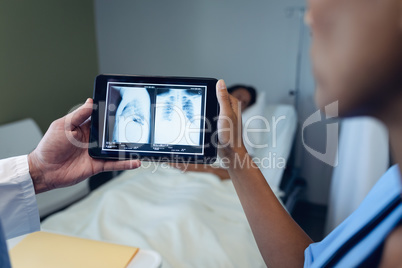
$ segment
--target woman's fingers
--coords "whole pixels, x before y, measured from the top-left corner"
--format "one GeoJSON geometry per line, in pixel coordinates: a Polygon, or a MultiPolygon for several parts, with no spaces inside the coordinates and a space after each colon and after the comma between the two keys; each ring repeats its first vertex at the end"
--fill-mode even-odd
{"type": "Polygon", "coordinates": [[[235,116],[239,116],[239,105],[240,103],[237,98],[236,98],[231,95],[229,95],[230,105],[231,103],[232,111],[237,115],[235,116]]]}
{"type": "Polygon", "coordinates": [[[232,116],[234,112],[235,116],[239,116],[239,100],[229,94],[225,83],[224,80],[219,80],[217,83],[216,87],[216,91],[217,97],[220,107],[220,115],[227,116],[232,116]]]}
{"type": "Polygon", "coordinates": [[[216,87],[216,91],[217,97],[220,107],[220,114],[222,115],[226,115],[230,114],[232,108],[231,105],[230,100],[230,96],[227,90],[226,84],[225,84],[224,80],[219,80],[217,83],[216,87]]]}

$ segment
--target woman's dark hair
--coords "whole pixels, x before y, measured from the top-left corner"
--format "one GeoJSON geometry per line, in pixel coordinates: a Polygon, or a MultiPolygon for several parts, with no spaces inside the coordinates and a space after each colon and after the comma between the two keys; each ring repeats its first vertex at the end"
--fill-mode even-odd
{"type": "Polygon", "coordinates": [[[234,85],[228,88],[228,91],[230,94],[236,90],[240,89],[244,89],[248,91],[251,97],[250,101],[249,106],[253,105],[256,101],[257,93],[255,88],[251,86],[242,85],[240,84],[236,84],[238,85],[234,85]]]}

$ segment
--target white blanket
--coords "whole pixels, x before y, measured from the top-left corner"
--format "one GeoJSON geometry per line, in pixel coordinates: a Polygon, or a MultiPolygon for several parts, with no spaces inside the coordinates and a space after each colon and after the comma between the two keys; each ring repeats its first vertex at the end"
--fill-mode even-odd
{"type": "Polygon", "coordinates": [[[65,210],[46,219],[42,225],[42,229],[83,237],[139,247],[143,249],[151,249],[160,253],[163,259],[163,267],[265,267],[264,263],[256,244],[232,183],[230,180],[222,181],[212,174],[200,173],[183,173],[176,169],[169,167],[154,169],[153,164],[143,163],[151,166],[125,172],[110,182],[96,190],[87,198],[65,210]]]}
{"type": "MultiPolygon", "coordinates": [[[[89,197],[74,205],[68,209],[49,218],[43,223],[42,228],[51,231],[134,246],[159,252],[163,258],[163,267],[214,267],[265,267],[231,180],[220,181],[218,177],[205,173],[185,173],[170,167],[154,167],[159,164],[143,163],[143,167],[133,171],[126,171],[121,175],[92,193],[89,197]]],[[[259,133],[252,132],[248,137],[253,144],[269,144],[266,148],[256,149],[249,146],[250,153],[263,162],[257,163],[274,192],[279,195],[279,187],[284,168],[275,161],[281,158],[288,159],[297,122],[294,107],[284,105],[267,105],[261,95],[259,103],[242,115],[244,125],[254,116],[263,115],[267,120],[270,131],[259,133]]],[[[262,120],[254,120],[249,126],[256,129],[263,129],[267,125],[261,125],[262,120]]]]}

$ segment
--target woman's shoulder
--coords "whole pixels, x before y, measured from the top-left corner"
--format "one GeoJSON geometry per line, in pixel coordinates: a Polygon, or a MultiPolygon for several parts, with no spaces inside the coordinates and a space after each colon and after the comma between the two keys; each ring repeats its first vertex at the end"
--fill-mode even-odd
{"type": "MultiPolygon", "coordinates": [[[[387,242],[387,237],[394,229],[402,217],[402,212],[400,204],[401,184],[399,170],[398,166],[392,166],[380,179],[357,209],[343,222],[325,238],[320,242],[311,245],[305,250],[306,262],[306,267],[310,263],[314,263],[314,267],[318,267],[327,262],[329,258],[337,253],[346,244],[353,238],[365,231],[359,241],[365,239],[365,243],[359,243],[352,249],[347,251],[344,258],[345,262],[354,261],[357,265],[363,261],[381,244],[387,242]]],[[[402,236],[397,232],[395,236],[402,236]]],[[[397,247],[402,250],[402,245],[397,247]]],[[[402,256],[402,251],[401,251],[398,255],[402,256]]],[[[391,243],[396,244],[397,240],[391,243]]]]}
{"type": "Polygon", "coordinates": [[[399,165],[394,165],[387,170],[370,191],[365,199],[361,204],[361,206],[367,205],[371,207],[373,202],[378,204],[378,200],[382,200],[383,205],[387,204],[396,197],[400,195],[402,191],[401,176],[399,170],[399,165]]]}
{"type": "Polygon", "coordinates": [[[381,268],[395,267],[402,267],[402,225],[400,225],[395,229],[393,230],[387,238],[385,242],[383,253],[381,260],[380,265],[381,268]]]}

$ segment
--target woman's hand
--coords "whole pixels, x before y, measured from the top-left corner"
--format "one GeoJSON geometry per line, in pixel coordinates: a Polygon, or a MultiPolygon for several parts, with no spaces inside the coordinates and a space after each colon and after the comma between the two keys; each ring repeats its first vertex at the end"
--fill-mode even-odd
{"type": "Polygon", "coordinates": [[[217,84],[217,96],[221,109],[218,124],[218,137],[222,147],[220,151],[226,159],[226,163],[230,160],[228,172],[232,180],[248,220],[261,253],[268,267],[302,267],[304,260],[304,251],[312,241],[294,221],[288,213],[282,206],[273,192],[259,169],[248,154],[242,142],[240,113],[237,100],[230,96],[226,89],[225,83],[221,79],[217,84]]]}
{"type": "Polygon", "coordinates": [[[29,171],[31,175],[36,193],[42,192],[56,188],[64,187],[73,185],[93,175],[103,171],[124,170],[137,168],[141,164],[139,160],[115,161],[111,161],[99,160],[91,158],[88,153],[90,126],[90,122],[89,118],[92,112],[93,103],[92,99],[88,99],[85,104],[73,112],[53,122],[35,150],[28,155],[29,171]]]}
{"type": "Polygon", "coordinates": [[[229,94],[226,86],[224,80],[219,80],[216,86],[216,91],[217,97],[220,107],[220,112],[218,122],[218,126],[219,154],[221,158],[228,158],[229,162],[235,161],[235,155],[247,153],[245,147],[243,143],[242,134],[242,130],[241,113],[238,100],[229,94]]]}

